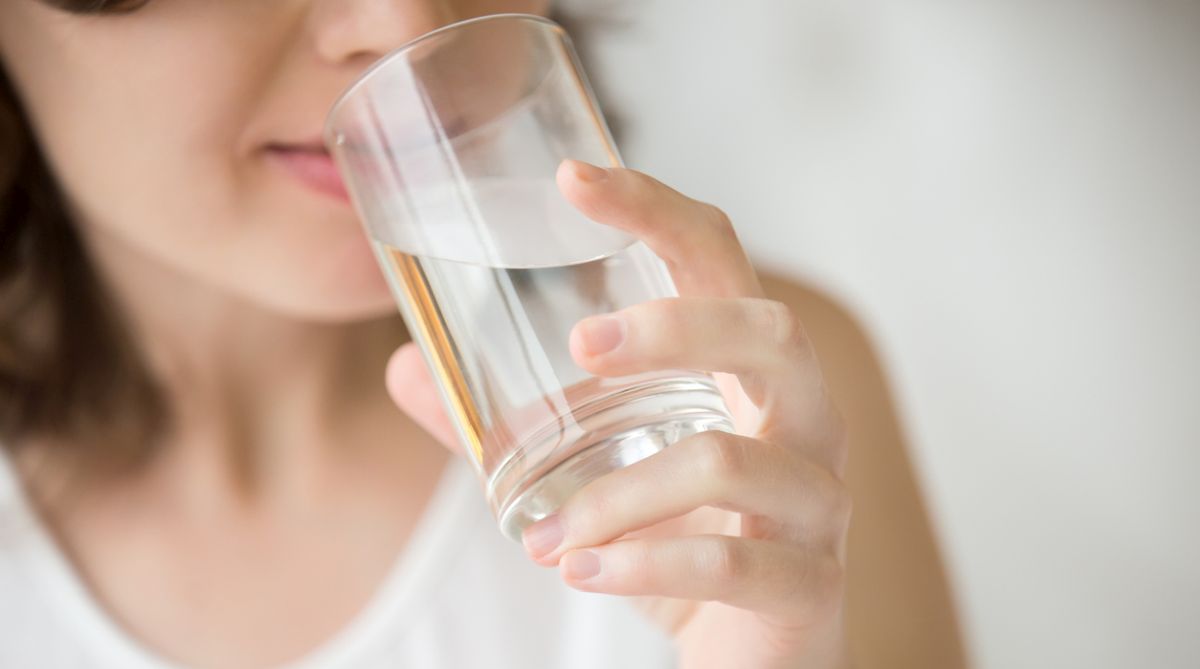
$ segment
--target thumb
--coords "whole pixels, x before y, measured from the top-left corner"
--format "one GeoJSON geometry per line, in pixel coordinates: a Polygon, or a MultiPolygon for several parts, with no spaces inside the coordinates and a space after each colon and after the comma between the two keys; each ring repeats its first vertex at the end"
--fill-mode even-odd
{"type": "Polygon", "coordinates": [[[456,455],[464,455],[463,449],[455,429],[445,411],[437,388],[416,344],[411,341],[398,348],[392,355],[387,365],[385,378],[388,391],[395,404],[420,426],[456,455]]]}

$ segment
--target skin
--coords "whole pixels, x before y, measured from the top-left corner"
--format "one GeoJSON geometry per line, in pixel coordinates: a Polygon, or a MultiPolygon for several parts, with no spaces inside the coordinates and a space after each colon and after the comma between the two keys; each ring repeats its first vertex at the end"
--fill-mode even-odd
{"type": "MultiPolygon", "coordinates": [[[[0,3],[0,54],[65,194],[88,252],[125,315],[178,420],[159,456],[138,472],[81,490],[76,504],[57,505],[39,491],[32,463],[19,462],[41,511],[94,596],[123,628],[153,651],[193,666],[264,666],[300,657],[337,632],[361,609],[396,558],[455,445],[413,345],[394,349],[404,334],[359,226],[346,204],[305,187],[271,162],[264,146],[314,138],[333,98],[368,64],[403,41],[451,20],[500,11],[546,12],[544,1],[158,0],[127,17],[70,16],[29,0],[0,3]]],[[[589,217],[639,236],[668,263],[682,296],[583,321],[571,333],[576,362],[600,376],[681,367],[716,371],[737,418],[740,435],[703,434],[591,484],[524,536],[531,560],[557,568],[571,588],[627,595],[678,639],[682,667],[834,667],[847,665],[845,614],[850,495],[845,481],[849,438],[797,310],[767,296],[723,212],[632,170],[593,171],[569,161],[556,174],[563,195],[589,217]],[[591,559],[601,568],[592,579],[578,576],[591,559]]],[[[895,568],[931,576],[908,610],[930,607],[928,619],[951,623],[947,593],[932,561],[895,568]]],[[[916,658],[960,658],[955,635],[925,635],[916,658]]],[[[889,489],[923,519],[910,480],[889,489]]],[[[918,523],[908,543],[931,546],[927,525],[918,523]]]]}
{"type": "MultiPolygon", "coordinates": [[[[847,455],[843,423],[828,394],[812,348],[799,318],[783,303],[765,299],[758,278],[738,243],[729,219],[714,206],[688,198],[640,172],[567,161],[558,169],[558,184],[565,197],[592,220],[617,227],[642,239],[668,266],[682,297],[651,302],[581,321],[571,332],[570,348],[577,363],[599,376],[618,376],[660,369],[686,368],[725,373],[719,380],[742,436],[712,430],[692,436],[649,458],[595,480],[571,497],[558,513],[526,529],[523,539],[530,556],[542,565],[557,565],[565,582],[582,590],[639,597],[641,608],[677,636],[683,667],[839,667],[848,665],[841,616],[844,588],[845,541],[850,517],[851,499],[842,481],[847,455]]],[[[401,407],[409,406],[413,385],[400,381],[420,373],[412,345],[392,359],[393,393],[401,407]]],[[[429,430],[451,445],[445,416],[426,419],[429,430]]]]}

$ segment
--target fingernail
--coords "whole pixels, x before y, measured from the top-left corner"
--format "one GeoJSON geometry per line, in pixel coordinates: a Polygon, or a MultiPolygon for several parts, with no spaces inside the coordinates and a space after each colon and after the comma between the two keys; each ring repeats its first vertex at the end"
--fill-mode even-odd
{"type": "Polygon", "coordinates": [[[608,170],[586,162],[576,160],[573,161],[575,174],[578,179],[585,182],[597,182],[606,178],[609,174],[608,170]]]}
{"type": "Polygon", "coordinates": [[[587,355],[594,356],[609,352],[617,348],[624,341],[626,333],[625,321],[621,318],[614,316],[600,316],[586,319],[580,323],[580,332],[582,348],[587,355]]]}
{"type": "Polygon", "coordinates": [[[552,514],[525,529],[522,535],[522,541],[528,552],[535,558],[539,558],[549,553],[561,543],[564,535],[562,526],[558,514],[552,514]]]}
{"type": "Polygon", "coordinates": [[[566,576],[573,580],[584,580],[594,577],[600,573],[601,569],[599,557],[594,551],[573,551],[564,556],[566,576]]]}

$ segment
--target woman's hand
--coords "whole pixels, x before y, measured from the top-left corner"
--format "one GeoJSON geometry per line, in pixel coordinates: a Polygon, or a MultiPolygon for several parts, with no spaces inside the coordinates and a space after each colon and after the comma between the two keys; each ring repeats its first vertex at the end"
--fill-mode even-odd
{"type": "MultiPolygon", "coordinates": [[[[558,184],[565,197],[591,219],[626,231],[644,241],[668,265],[681,295],[586,319],[572,330],[570,345],[576,363],[598,376],[617,376],[659,369],[695,369],[715,372],[741,435],[713,431],[696,434],[646,459],[593,481],[568,500],[558,513],[526,529],[523,539],[528,552],[540,565],[557,565],[565,582],[576,589],[637,597],[638,606],[677,638],[682,668],[839,667],[845,663],[841,619],[844,585],[844,553],[851,503],[841,479],[846,457],[842,423],[827,394],[813,350],[796,315],[781,303],[767,300],[726,216],[718,208],[686,197],[642,173],[567,161],[558,169],[558,184]]],[[[414,394],[411,381],[421,364],[410,347],[400,349],[389,368],[389,384],[399,404],[422,423],[444,442],[455,441],[433,393],[414,394]]]]}

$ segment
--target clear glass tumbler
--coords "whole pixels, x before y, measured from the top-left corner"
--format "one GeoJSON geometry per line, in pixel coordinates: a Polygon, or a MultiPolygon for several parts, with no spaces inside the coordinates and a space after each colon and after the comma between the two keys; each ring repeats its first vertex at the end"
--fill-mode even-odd
{"type": "Polygon", "coordinates": [[[677,294],[664,265],[645,245],[619,230],[590,221],[569,204],[555,187],[555,170],[565,157],[616,167],[622,164],[567,34],[553,21],[525,14],[498,14],[452,24],[410,41],[376,63],[342,95],[329,114],[324,136],[389,281],[411,335],[419,345],[503,532],[517,541],[526,526],[554,512],[571,494],[596,477],[640,460],[695,432],[711,429],[733,430],[729,413],[710,374],[679,370],[598,379],[577,366],[568,352],[569,330],[582,318],[677,294]]]}

